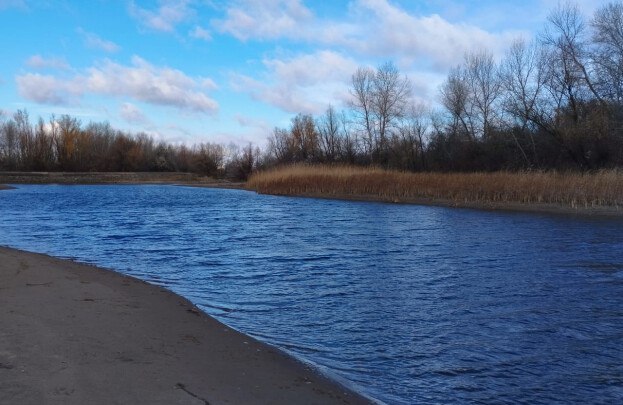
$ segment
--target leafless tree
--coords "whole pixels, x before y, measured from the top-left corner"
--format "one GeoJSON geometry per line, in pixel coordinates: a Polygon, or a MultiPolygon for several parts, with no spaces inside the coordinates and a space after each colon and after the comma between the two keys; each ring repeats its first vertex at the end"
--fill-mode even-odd
{"type": "Polygon", "coordinates": [[[463,67],[458,66],[450,70],[446,80],[442,85],[440,89],[441,99],[441,103],[450,115],[450,126],[449,131],[455,135],[461,135],[471,140],[474,140],[474,126],[471,120],[470,90],[466,78],[463,67]]]}
{"type": "Polygon", "coordinates": [[[0,160],[3,167],[10,170],[14,170],[16,169],[19,157],[19,141],[17,128],[14,120],[10,119],[1,124],[0,129],[0,160]]]}
{"type": "Polygon", "coordinates": [[[333,162],[337,160],[340,150],[340,126],[339,117],[334,107],[330,105],[325,112],[324,115],[319,118],[316,123],[317,131],[320,138],[320,144],[324,161],[333,162]]]}
{"type": "Polygon", "coordinates": [[[418,169],[427,170],[425,152],[426,139],[431,125],[430,121],[431,117],[431,113],[430,109],[421,103],[417,103],[410,106],[404,120],[398,130],[393,142],[394,154],[400,158],[399,168],[414,171],[418,169]]]}
{"type": "Polygon", "coordinates": [[[352,77],[352,83],[351,92],[353,99],[351,106],[356,116],[356,120],[365,134],[366,151],[369,155],[372,163],[383,164],[387,162],[387,154],[389,134],[391,130],[396,128],[399,120],[404,116],[406,107],[411,95],[411,84],[407,77],[402,76],[394,64],[389,62],[380,66],[376,71],[369,68],[359,68],[352,77]]]}
{"type": "Polygon", "coordinates": [[[475,127],[476,135],[485,137],[489,136],[497,118],[495,104],[500,98],[501,94],[501,85],[496,65],[492,54],[486,51],[480,51],[467,54],[465,57],[465,66],[466,80],[469,90],[470,104],[472,107],[473,120],[479,124],[475,127]]]}
{"type": "Polygon", "coordinates": [[[537,160],[537,150],[532,130],[536,124],[541,121],[539,117],[543,116],[541,98],[543,97],[545,74],[545,59],[540,45],[535,42],[528,44],[521,38],[512,43],[510,48],[501,63],[500,71],[501,83],[504,93],[502,105],[504,111],[510,119],[511,127],[518,126],[521,133],[527,133],[530,140],[531,159],[529,158],[526,148],[521,144],[511,129],[513,139],[529,167],[533,166],[537,160]]]}
{"type": "Polygon", "coordinates": [[[364,138],[365,152],[371,157],[378,143],[376,136],[374,117],[374,104],[373,100],[374,94],[374,70],[364,67],[359,67],[352,77],[351,84],[351,94],[353,98],[351,102],[351,107],[355,115],[355,121],[359,123],[364,133],[364,138]]]}
{"type": "Polygon", "coordinates": [[[606,99],[619,103],[623,102],[623,4],[619,2],[607,4],[596,11],[591,22],[593,33],[592,39],[595,46],[593,53],[593,60],[597,75],[596,85],[599,89],[599,93],[606,99]]]}
{"type": "Polygon", "coordinates": [[[236,179],[246,181],[253,171],[257,168],[261,154],[261,152],[258,147],[250,143],[241,149],[237,145],[230,144],[228,148],[228,157],[226,167],[226,172],[228,176],[236,179]]]}
{"type": "Polygon", "coordinates": [[[602,99],[597,91],[590,73],[589,45],[587,41],[587,28],[584,18],[577,5],[570,3],[564,3],[555,8],[549,16],[547,25],[541,37],[542,43],[550,49],[550,63],[553,68],[554,82],[561,87],[558,91],[565,93],[572,108],[576,108],[578,99],[583,96],[582,91],[589,91],[600,103],[602,99]]]}
{"type": "Polygon", "coordinates": [[[194,165],[198,171],[208,176],[214,177],[218,177],[220,172],[224,167],[225,155],[225,151],[222,145],[214,143],[201,143],[195,146],[192,151],[195,157],[194,165]]]}
{"type": "Polygon", "coordinates": [[[283,128],[276,127],[268,139],[267,152],[268,159],[275,164],[282,164],[294,162],[294,146],[288,130],[283,128]]]}
{"type": "Polygon", "coordinates": [[[313,117],[311,115],[299,114],[292,119],[290,132],[295,149],[296,161],[301,162],[313,162],[317,160],[320,149],[318,135],[313,117]]]}

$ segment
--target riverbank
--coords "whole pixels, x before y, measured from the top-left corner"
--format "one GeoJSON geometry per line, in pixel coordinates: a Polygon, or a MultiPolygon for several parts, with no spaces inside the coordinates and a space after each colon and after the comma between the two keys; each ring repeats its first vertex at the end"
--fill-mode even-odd
{"type": "Polygon", "coordinates": [[[201,312],[188,301],[167,290],[111,271],[69,261],[0,247],[0,403],[39,404],[106,404],[115,403],[160,404],[364,404],[368,401],[277,350],[229,328],[201,312]]]}
{"type": "Polygon", "coordinates": [[[204,187],[235,188],[243,188],[243,183],[217,179],[192,173],[164,172],[44,172],[0,172],[0,185],[5,184],[126,184],[174,184],[204,187]]]}
{"type": "Polygon", "coordinates": [[[385,202],[481,209],[572,214],[609,217],[623,217],[623,172],[605,171],[590,174],[542,172],[522,173],[499,172],[487,173],[405,173],[372,168],[315,166],[292,166],[254,174],[246,184],[247,189],[266,194],[321,198],[385,202]]]}

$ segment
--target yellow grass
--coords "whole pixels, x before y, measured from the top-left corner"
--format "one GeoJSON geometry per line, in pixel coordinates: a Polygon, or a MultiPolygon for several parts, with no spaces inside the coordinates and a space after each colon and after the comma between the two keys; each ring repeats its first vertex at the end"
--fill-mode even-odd
{"type": "Polygon", "coordinates": [[[595,173],[523,172],[518,173],[504,172],[482,173],[408,173],[371,168],[340,166],[319,166],[295,165],[256,173],[247,181],[247,188],[266,194],[316,196],[324,197],[373,199],[398,202],[416,202],[423,199],[444,200],[459,205],[463,203],[495,203],[554,204],[574,208],[591,207],[623,207],[623,172],[615,170],[602,171],[595,173]]]}

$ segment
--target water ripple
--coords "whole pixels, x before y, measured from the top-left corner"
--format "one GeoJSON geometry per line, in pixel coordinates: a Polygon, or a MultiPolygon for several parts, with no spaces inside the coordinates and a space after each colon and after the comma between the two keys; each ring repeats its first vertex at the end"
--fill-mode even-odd
{"type": "Polygon", "coordinates": [[[389,404],[486,403],[623,403],[623,222],[400,205],[283,198],[238,191],[159,186],[18,186],[17,190],[0,192],[0,244],[105,266],[172,289],[231,326],[294,354],[371,396],[389,404]]]}

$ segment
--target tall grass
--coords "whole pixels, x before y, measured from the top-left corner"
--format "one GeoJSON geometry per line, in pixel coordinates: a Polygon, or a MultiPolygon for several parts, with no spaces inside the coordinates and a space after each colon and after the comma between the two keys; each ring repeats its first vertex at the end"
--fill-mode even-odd
{"type": "Polygon", "coordinates": [[[479,203],[484,204],[516,203],[531,204],[554,204],[573,208],[592,207],[623,207],[623,172],[615,170],[601,171],[594,173],[524,172],[517,173],[505,172],[481,173],[408,173],[371,168],[340,166],[323,166],[295,165],[256,173],[247,181],[247,188],[265,194],[314,196],[324,197],[370,199],[399,202],[416,202],[424,200],[441,200],[458,205],[479,203]]]}

